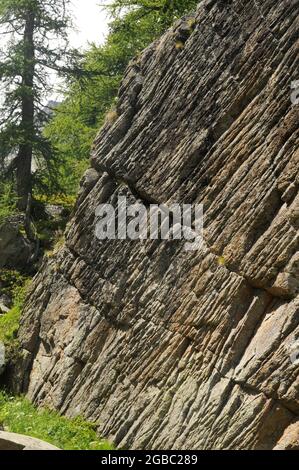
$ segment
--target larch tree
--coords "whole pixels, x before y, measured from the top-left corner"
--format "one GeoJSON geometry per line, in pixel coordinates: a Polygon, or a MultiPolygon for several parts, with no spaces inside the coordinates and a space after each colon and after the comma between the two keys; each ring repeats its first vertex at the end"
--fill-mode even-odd
{"type": "Polygon", "coordinates": [[[19,210],[28,210],[32,189],[32,163],[33,157],[48,163],[51,158],[50,145],[41,132],[48,117],[49,112],[45,107],[50,90],[51,81],[54,73],[64,74],[73,73],[80,73],[77,64],[78,54],[69,48],[68,37],[68,30],[71,24],[69,13],[70,0],[0,0],[0,104],[1,108],[0,127],[0,158],[2,167],[15,176],[19,210]]]}
{"type": "Polygon", "coordinates": [[[54,115],[45,129],[45,133],[55,148],[61,164],[57,175],[60,187],[69,194],[77,194],[80,179],[84,170],[89,164],[90,148],[98,130],[109,116],[113,114],[117,101],[118,90],[127,65],[134,57],[138,57],[142,50],[164,33],[177,19],[187,14],[191,16],[200,0],[111,0],[102,3],[111,19],[109,26],[109,33],[104,44],[100,45],[93,44],[85,54],[82,64],[84,80],[80,79],[72,81],[71,85],[65,94],[65,100],[55,111],[54,115]]]}

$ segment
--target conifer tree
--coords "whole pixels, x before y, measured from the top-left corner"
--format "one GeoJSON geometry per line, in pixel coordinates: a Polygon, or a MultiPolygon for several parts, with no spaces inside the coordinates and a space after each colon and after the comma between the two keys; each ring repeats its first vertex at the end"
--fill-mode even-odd
{"type": "Polygon", "coordinates": [[[76,52],[69,49],[68,38],[68,31],[71,21],[68,11],[70,0],[0,0],[0,104],[1,108],[0,121],[0,158],[3,169],[5,158],[10,157],[11,162],[9,169],[16,179],[16,184],[19,209],[25,211],[32,191],[32,161],[33,157],[49,162],[51,154],[49,143],[42,134],[42,129],[49,112],[45,109],[46,99],[50,90],[49,85],[54,73],[64,74],[78,71],[76,64],[77,56],[76,52]]]}

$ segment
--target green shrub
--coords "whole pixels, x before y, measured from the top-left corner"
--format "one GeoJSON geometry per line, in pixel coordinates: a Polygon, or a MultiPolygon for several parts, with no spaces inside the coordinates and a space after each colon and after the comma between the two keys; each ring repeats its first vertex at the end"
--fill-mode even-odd
{"type": "Polygon", "coordinates": [[[75,204],[77,196],[74,194],[55,194],[45,195],[47,194],[34,193],[34,199],[39,202],[43,204],[51,204],[61,206],[68,210],[72,210],[75,204]]]}
{"type": "Polygon", "coordinates": [[[23,306],[26,294],[31,279],[26,278],[15,271],[7,271],[3,270],[0,275],[1,283],[5,287],[1,289],[3,293],[7,292],[13,295],[13,307],[9,312],[1,316],[0,317],[0,339],[10,350],[16,348],[18,344],[17,341],[17,335],[21,313],[23,306]]]}
{"type": "Polygon", "coordinates": [[[28,279],[28,277],[22,274],[18,271],[9,269],[0,269],[0,284],[1,292],[13,296],[14,298],[19,297],[20,293],[19,289],[22,288],[28,279]]]}
{"type": "Polygon", "coordinates": [[[0,182],[0,225],[4,219],[16,213],[17,211],[17,196],[14,189],[13,185],[9,182],[0,182]]]}
{"type": "Polygon", "coordinates": [[[17,307],[13,307],[7,314],[0,316],[0,340],[7,346],[11,346],[16,343],[16,338],[19,326],[20,316],[21,312],[17,307]]]}
{"type": "Polygon", "coordinates": [[[11,397],[4,392],[0,392],[0,422],[7,431],[26,435],[43,440],[64,450],[112,450],[113,446],[109,442],[99,439],[95,430],[96,425],[85,421],[80,417],[69,419],[58,414],[57,412],[46,409],[38,409],[32,405],[25,397],[11,397]]]}

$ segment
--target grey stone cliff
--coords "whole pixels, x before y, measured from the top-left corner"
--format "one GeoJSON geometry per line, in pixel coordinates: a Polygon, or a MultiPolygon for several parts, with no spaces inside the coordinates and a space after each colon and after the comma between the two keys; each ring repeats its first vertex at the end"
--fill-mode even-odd
{"type": "Polygon", "coordinates": [[[143,449],[299,449],[299,369],[296,346],[299,336],[299,255],[298,251],[299,199],[298,106],[291,98],[291,83],[298,79],[298,1],[289,0],[221,1],[210,0],[201,2],[196,13],[183,19],[130,64],[120,90],[116,121],[106,123],[95,141],[89,172],[84,176],[75,212],[67,232],[65,245],[55,258],[45,261],[33,284],[25,309],[19,334],[23,357],[16,375],[20,387],[36,404],[51,406],[70,416],[80,414],[99,423],[99,431],[121,447],[143,449]],[[196,252],[185,252],[183,241],[98,241],[95,236],[95,209],[102,202],[116,202],[118,195],[126,195],[131,202],[156,203],[203,203],[205,211],[205,246],[196,252]]]}

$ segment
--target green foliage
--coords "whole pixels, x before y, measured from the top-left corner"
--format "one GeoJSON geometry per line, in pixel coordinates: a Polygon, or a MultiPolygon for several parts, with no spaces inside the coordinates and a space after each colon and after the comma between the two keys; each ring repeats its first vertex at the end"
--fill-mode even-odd
{"type": "Polygon", "coordinates": [[[113,17],[121,18],[126,10],[133,14],[132,18],[137,22],[145,18],[149,18],[149,23],[153,26],[154,20],[157,25],[156,27],[160,32],[172,25],[174,21],[189,12],[197,6],[199,0],[113,0],[115,1],[110,3],[109,8],[113,17]]]}
{"type": "MultiPolygon", "coordinates": [[[[88,167],[91,143],[95,136],[96,130],[96,126],[90,127],[83,122],[81,116],[79,119],[80,114],[81,104],[74,99],[69,99],[60,105],[56,113],[56,117],[46,127],[43,134],[50,140],[58,155],[57,162],[57,185],[63,190],[64,194],[73,196],[77,193],[79,182],[84,172],[88,167]]],[[[56,198],[55,190],[50,194],[56,198]]],[[[78,94],[78,99],[84,98],[78,94]]]]}
{"type": "Polygon", "coordinates": [[[9,312],[1,316],[0,317],[0,339],[9,349],[11,351],[16,348],[18,344],[17,339],[17,335],[21,313],[28,288],[31,280],[27,278],[15,271],[1,270],[0,274],[1,288],[1,292],[12,295],[13,299],[13,307],[9,312]]]}
{"type": "Polygon", "coordinates": [[[23,287],[26,282],[28,281],[28,277],[27,277],[23,275],[18,271],[5,269],[1,269],[0,272],[0,284],[1,292],[10,295],[12,294],[14,298],[20,297],[18,295],[19,289],[23,287]]]}
{"type": "Polygon", "coordinates": [[[7,314],[0,316],[0,341],[4,343],[6,347],[13,349],[18,345],[16,337],[18,331],[21,312],[18,307],[13,307],[7,314]]]}
{"type": "Polygon", "coordinates": [[[36,202],[39,202],[43,204],[50,204],[55,205],[62,206],[66,209],[71,210],[73,207],[76,201],[76,197],[74,195],[70,194],[59,194],[59,193],[43,195],[38,193],[33,195],[36,202]]]}
{"type": "Polygon", "coordinates": [[[0,0],[0,34],[4,45],[0,49],[0,80],[1,84],[0,121],[0,164],[2,172],[16,176],[19,199],[18,204],[24,211],[32,185],[38,184],[41,188],[56,187],[56,154],[43,133],[44,124],[49,120],[49,113],[44,104],[44,99],[51,90],[50,82],[53,78],[53,71],[62,76],[79,76],[81,69],[79,65],[81,57],[78,51],[70,49],[68,43],[68,30],[72,23],[68,13],[71,0],[0,0]],[[38,168],[33,180],[31,173],[31,165],[33,155],[38,168]],[[8,171],[6,159],[9,155],[18,156],[8,171]]]}
{"type": "Polygon", "coordinates": [[[224,256],[220,256],[217,258],[217,262],[219,266],[225,266],[226,264],[226,260],[224,256]]]}
{"type": "Polygon", "coordinates": [[[87,422],[80,418],[68,419],[51,410],[35,408],[28,400],[22,397],[14,398],[0,391],[0,423],[4,426],[7,431],[26,435],[43,440],[64,450],[112,450],[113,446],[109,442],[99,439],[95,431],[96,425],[87,422]]]}
{"type": "MultiPolygon", "coordinates": [[[[43,222],[38,224],[38,228],[39,238],[44,251],[44,255],[50,258],[56,254],[63,246],[65,242],[64,230],[61,230],[61,221],[54,222],[49,223],[43,222]]],[[[62,226],[65,229],[66,223],[62,226]]]]}
{"type": "MultiPolygon", "coordinates": [[[[111,16],[110,33],[105,44],[99,47],[91,45],[79,67],[79,54],[67,48],[67,27],[70,23],[66,8],[71,1],[65,0],[39,2],[35,0],[0,0],[0,27],[8,34],[12,25],[16,32],[9,44],[9,52],[0,55],[0,79],[6,90],[2,115],[3,121],[0,125],[0,161],[5,159],[10,152],[17,152],[19,147],[28,144],[33,147],[33,152],[39,167],[32,184],[41,191],[53,194],[62,190],[66,194],[76,195],[81,175],[88,166],[91,145],[97,131],[106,120],[111,121],[111,109],[115,104],[120,81],[130,60],[139,55],[141,51],[164,32],[178,18],[191,11],[197,4],[198,0],[113,0],[105,7],[111,16]],[[63,103],[55,111],[55,117],[47,124],[49,116],[40,104],[48,90],[48,70],[55,70],[61,74],[71,73],[72,78],[63,103]],[[28,50],[23,40],[24,22],[30,10],[35,16],[34,44],[35,48],[34,63],[25,57],[28,50]],[[34,129],[21,121],[21,105],[25,98],[32,98],[35,104],[34,129]],[[31,88],[15,78],[23,76],[25,68],[29,70],[34,65],[34,83],[31,88]],[[60,48],[52,47],[60,42],[64,45],[60,48]],[[58,37],[62,41],[54,41],[58,37]]],[[[180,49],[181,45],[177,42],[176,47],[180,49]]]]}
{"type": "Polygon", "coordinates": [[[17,196],[14,189],[13,185],[9,182],[0,182],[0,224],[5,218],[14,214],[17,212],[17,196]]]}
{"type": "Polygon", "coordinates": [[[105,44],[99,47],[92,45],[85,55],[83,66],[86,78],[73,81],[66,93],[64,101],[55,112],[55,117],[46,128],[45,135],[51,142],[56,151],[59,162],[59,183],[69,195],[77,193],[79,181],[83,172],[89,164],[90,149],[98,129],[106,122],[113,123],[116,117],[111,111],[117,103],[117,95],[119,86],[125,70],[130,60],[137,57],[141,51],[164,32],[177,19],[193,9],[197,4],[198,0],[113,0],[107,8],[111,16],[110,33],[105,44]]]}
{"type": "Polygon", "coordinates": [[[55,247],[63,237],[63,234],[66,228],[67,223],[74,206],[76,198],[72,195],[57,194],[47,195],[35,194],[34,197],[35,205],[33,213],[36,218],[35,225],[41,248],[45,254],[51,253],[55,251],[55,247]],[[45,210],[46,205],[60,206],[61,212],[56,217],[48,215],[45,210]]]}

